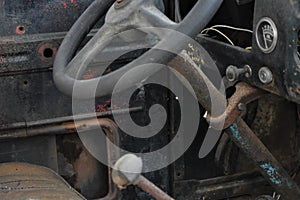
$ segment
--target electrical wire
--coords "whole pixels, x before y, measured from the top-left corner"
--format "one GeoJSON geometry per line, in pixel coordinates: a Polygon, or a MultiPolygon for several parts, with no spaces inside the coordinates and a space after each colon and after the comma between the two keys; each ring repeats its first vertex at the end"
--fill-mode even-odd
{"type": "MultiPolygon", "coordinates": [[[[253,31],[248,29],[236,27],[231,26],[227,25],[214,25],[214,26],[207,28],[201,31],[202,36],[203,35],[207,35],[209,31],[214,31],[221,35],[232,45],[234,46],[234,44],[230,38],[222,32],[216,28],[225,28],[234,30],[238,31],[242,31],[244,32],[251,33],[252,35],[253,31]]],[[[251,50],[250,48],[249,50],[251,50]]]]}
{"type": "Polygon", "coordinates": [[[215,25],[210,28],[225,28],[234,30],[239,31],[248,32],[249,33],[253,33],[253,31],[248,29],[236,27],[231,26],[227,25],[215,25]]]}
{"type": "Polygon", "coordinates": [[[202,36],[204,34],[206,34],[210,31],[214,31],[218,33],[228,41],[231,45],[235,46],[231,39],[222,32],[220,30],[210,27],[212,28],[207,28],[202,31],[201,32],[202,36]]]}

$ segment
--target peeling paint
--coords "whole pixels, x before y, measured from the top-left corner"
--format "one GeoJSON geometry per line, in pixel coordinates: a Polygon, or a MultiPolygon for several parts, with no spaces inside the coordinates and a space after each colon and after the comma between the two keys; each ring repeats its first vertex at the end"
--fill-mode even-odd
{"type": "Polygon", "coordinates": [[[193,45],[194,44],[189,43],[188,45],[191,50],[194,51],[195,51],[195,49],[193,45]]]}
{"type": "Polygon", "coordinates": [[[67,3],[63,1],[62,3],[64,8],[67,8],[67,3]]]}
{"type": "Polygon", "coordinates": [[[261,168],[266,171],[270,178],[270,179],[274,184],[279,185],[283,183],[281,181],[279,175],[274,167],[272,167],[270,163],[265,163],[259,166],[261,167],[261,168]]]}
{"type": "Polygon", "coordinates": [[[230,126],[230,129],[236,139],[240,142],[242,142],[243,141],[241,135],[240,137],[239,132],[236,124],[234,124],[230,126]]]}

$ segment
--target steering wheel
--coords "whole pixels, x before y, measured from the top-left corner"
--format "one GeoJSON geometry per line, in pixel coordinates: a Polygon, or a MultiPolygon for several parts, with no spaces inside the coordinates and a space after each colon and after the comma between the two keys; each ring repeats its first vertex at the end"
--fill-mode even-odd
{"type": "MultiPolygon", "coordinates": [[[[165,37],[157,33],[162,38],[158,44],[141,56],[125,66],[111,73],[101,76],[101,89],[97,89],[96,92],[90,91],[91,85],[96,85],[99,81],[99,77],[88,80],[80,80],[75,78],[73,74],[81,75],[85,70],[92,59],[96,56],[99,51],[103,50],[112,37],[121,31],[125,31],[133,28],[154,27],[161,27],[175,30],[193,38],[204,28],[214,15],[224,0],[199,0],[191,11],[180,23],[176,23],[171,20],[161,11],[162,5],[161,0],[117,0],[115,3],[114,0],[95,0],[76,22],[67,34],[60,47],[56,56],[54,64],[53,73],[54,82],[59,90],[67,95],[82,99],[104,96],[112,93],[114,86],[123,74],[134,67],[141,64],[156,61],[154,62],[164,64],[170,61],[174,56],[153,50],[165,46],[179,53],[186,45],[184,39],[176,38],[176,43],[172,34],[165,37]],[[104,16],[109,6],[111,6],[106,15],[104,24],[90,41],[74,56],[79,46],[90,30],[101,17],[104,16]],[[80,91],[78,94],[72,94],[75,82],[80,91]]],[[[152,69],[150,67],[148,70],[134,76],[135,81],[142,81],[146,74],[150,74],[152,69]]]]}

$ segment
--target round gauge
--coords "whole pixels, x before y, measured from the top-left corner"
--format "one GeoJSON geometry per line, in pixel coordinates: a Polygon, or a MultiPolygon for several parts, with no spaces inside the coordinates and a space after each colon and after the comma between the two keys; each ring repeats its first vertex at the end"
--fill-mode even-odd
{"type": "Polygon", "coordinates": [[[275,24],[272,19],[268,18],[269,17],[264,17],[259,21],[257,26],[256,29],[256,40],[259,47],[264,53],[271,53],[275,48],[277,44],[278,38],[278,33],[277,28],[275,24]]]}

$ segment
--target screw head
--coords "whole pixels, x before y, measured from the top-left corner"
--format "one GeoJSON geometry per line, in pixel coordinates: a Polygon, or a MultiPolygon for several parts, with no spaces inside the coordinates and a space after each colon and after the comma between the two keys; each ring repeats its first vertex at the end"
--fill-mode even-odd
{"type": "Polygon", "coordinates": [[[262,67],[259,71],[259,75],[258,73],[260,81],[264,84],[268,84],[272,82],[273,80],[273,75],[271,71],[268,67],[262,67]]]}
{"type": "Polygon", "coordinates": [[[234,82],[237,78],[236,71],[235,72],[235,67],[233,66],[228,66],[226,70],[226,76],[227,78],[230,82],[234,82]]]}
{"type": "Polygon", "coordinates": [[[244,68],[246,72],[245,75],[246,78],[250,78],[252,75],[252,69],[249,65],[245,65],[244,68]]]}
{"type": "Polygon", "coordinates": [[[238,105],[238,109],[241,111],[245,111],[247,108],[245,104],[243,103],[239,103],[238,105]]]}

